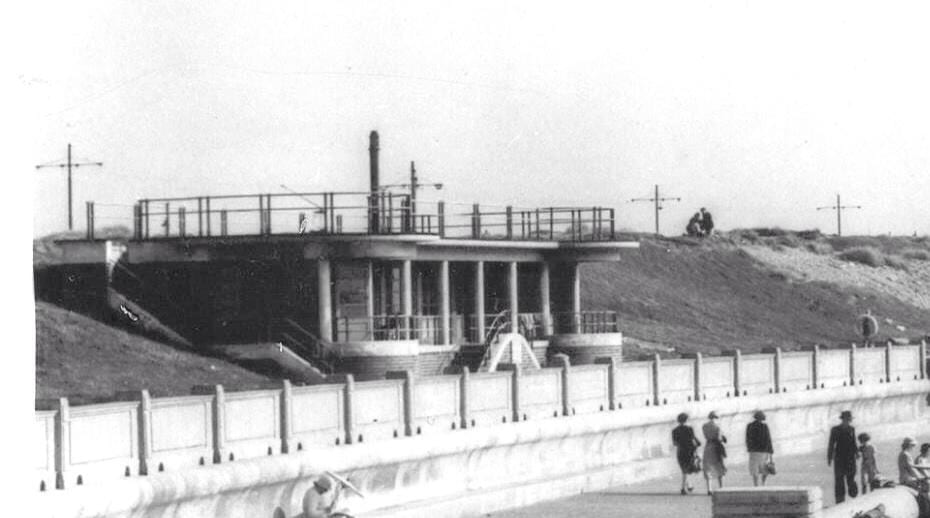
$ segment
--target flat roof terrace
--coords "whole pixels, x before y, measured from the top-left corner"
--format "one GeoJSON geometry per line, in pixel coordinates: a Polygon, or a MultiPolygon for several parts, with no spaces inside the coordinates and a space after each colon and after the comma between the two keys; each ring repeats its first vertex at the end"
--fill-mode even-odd
{"type": "MultiPolygon", "coordinates": [[[[330,256],[352,258],[372,257],[429,260],[509,260],[532,261],[546,260],[593,261],[617,260],[620,248],[638,248],[638,243],[620,237],[616,231],[615,209],[606,207],[516,207],[415,200],[411,193],[382,190],[375,193],[361,192],[275,193],[140,199],[130,207],[121,206],[122,215],[108,213],[98,220],[94,203],[87,203],[86,237],[78,242],[95,242],[100,222],[131,221],[132,235],[130,242],[132,262],[175,260],[215,260],[226,254],[240,255],[243,248],[258,245],[275,254],[270,244],[303,247],[303,257],[330,256]]],[[[67,246],[78,260],[80,244],[72,242],[67,246]]],[[[100,204],[106,211],[111,205],[100,204]]]]}

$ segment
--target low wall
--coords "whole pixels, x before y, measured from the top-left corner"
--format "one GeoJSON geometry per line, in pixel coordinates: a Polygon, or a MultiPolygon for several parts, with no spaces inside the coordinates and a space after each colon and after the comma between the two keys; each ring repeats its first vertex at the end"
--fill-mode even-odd
{"type": "MultiPolygon", "coordinates": [[[[155,490],[145,484],[186,484],[206,471],[238,477],[225,470],[233,464],[249,470],[262,463],[297,463],[303,478],[320,468],[350,472],[371,496],[364,504],[376,507],[404,503],[450,484],[448,491],[487,487],[486,480],[509,486],[529,484],[541,476],[606,470],[601,478],[579,479],[580,488],[622,481],[618,474],[650,475],[656,466],[667,467],[669,425],[679,411],[701,414],[715,408],[725,429],[741,428],[753,408],[773,409],[770,420],[777,439],[792,438],[786,447],[804,447],[804,438],[820,434],[842,408],[861,409],[857,423],[880,425],[926,419],[927,383],[921,368],[926,354],[919,346],[884,347],[886,378],[873,382],[870,377],[854,384],[856,351],[844,350],[834,356],[846,359],[847,384],[820,389],[817,366],[832,356],[817,352],[760,355],[621,363],[605,358],[596,365],[441,376],[418,378],[412,370],[391,373],[390,379],[360,382],[347,375],[344,383],[296,388],[285,382],[281,389],[228,393],[218,386],[186,398],[156,399],[143,391],[136,400],[72,408],[63,398],[57,411],[36,414],[37,455],[35,465],[40,489],[51,489],[49,465],[54,465],[55,486],[65,491],[45,491],[46,501],[66,501],[116,483],[139,487],[149,499],[155,490]],[[294,458],[312,450],[313,456],[300,461],[294,458]],[[422,457],[434,447],[439,458],[422,457]],[[798,369],[785,370],[786,356],[798,369]],[[770,381],[778,390],[761,393],[770,381]]],[[[206,486],[229,497],[242,488],[229,478],[207,479],[206,486]]],[[[306,481],[286,478],[273,479],[293,489],[306,481]]],[[[130,510],[116,505],[108,515],[123,516],[130,510]]],[[[136,502],[141,517],[154,502],[136,502]]],[[[65,507],[61,516],[83,516],[65,507]]],[[[164,491],[195,491],[197,485],[164,491]]],[[[738,447],[742,434],[735,434],[733,444],[738,447]]],[[[214,498],[197,492],[192,498],[214,498]]],[[[119,494],[118,501],[135,498],[119,494]]]]}
{"type": "MultiPolygon", "coordinates": [[[[817,390],[805,393],[769,395],[635,409],[506,424],[396,439],[389,443],[372,441],[348,446],[306,449],[302,452],[127,479],[39,495],[35,511],[42,516],[78,517],[89,516],[179,517],[184,516],[265,517],[299,517],[313,475],[327,469],[349,476],[368,497],[348,502],[354,512],[378,516],[454,516],[477,515],[497,509],[662,475],[674,467],[668,435],[677,413],[684,410],[699,416],[716,409],[725,429],[738,429],[750,420],[751,411],[759,407],[768,413],[777,451],[781,454],[809,451],[819,445],[841,409],[852,409],[859,423],[879,432],[894,424],[896,434],[904,427],[912,434],[930,418],[926,399],[930,384],[921,381],[817,390]]],[[[734,433],[733,449],[738,450],[740,433],[734,433]]]]}

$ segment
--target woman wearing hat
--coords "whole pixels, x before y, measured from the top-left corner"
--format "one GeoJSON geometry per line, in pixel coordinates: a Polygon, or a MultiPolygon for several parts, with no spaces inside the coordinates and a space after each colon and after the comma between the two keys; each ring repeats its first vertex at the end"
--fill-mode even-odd
{"type": "Polygon", "coordinates": [[[677,416],[677,420],[679,424],[672,432],[672,440],[674,445],[677,449],[677,461],[682,472],[681,494],[685,495],[693,490],[693,486],[688,482],[687,478],[688,474],[700,471],[700,468],[694,469],[694,462],[697,447],[701,445],[700,441],[697,439],[691,426],[685,424],[689,417],[687,413],[682,413],[677,416]]]}
{"type": "Polygon", "coordinates": [[[747,425],[745,442],[749,453],[749,470],[752,477],[754,486],[760,485],[760,478],[764,487],[769,471],[768,466],[772,459],[773,449],[769,428],[765,422],[766,416],[761,410],[756,410],[753,414],[753,421],[747,425]]]}
{"type": "Polygon", "coordinates": [[[723,434],[717,422],[718,416],[715,411],[711,411],[708,415],[708,421],[702,426],[702,430],[706,443],[703,454],[703,471],[707,487],[708,494],[712,494],[712,489],[711,478],[716,479],[718,483],[718,489],[723,487],[722,479],[726,472],[724,460],[726,456],[726,450],[724,445],[726,442],[726,438],[723,434]]]}

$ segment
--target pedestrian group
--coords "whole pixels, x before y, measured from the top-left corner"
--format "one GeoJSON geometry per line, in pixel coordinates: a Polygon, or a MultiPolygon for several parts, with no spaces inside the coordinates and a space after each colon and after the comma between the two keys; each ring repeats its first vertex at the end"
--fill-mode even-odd
{"type": "MultiPolygon", "coordinates": [[[[856,478],[858,470],[863,493],[895,483],[882,477],[877,466],[875,449],[868,433],[855,434],[852,411],[844,410],[839,417],[841,422],[830,430],[827,452],[827,464],[834,469],[834,494],[836,503],[842,503],[847,497],[854,498],[860,493],[856,478]]],[[[683,412],[677,416],[678,426],[672,430],[672,441],[677,450],[677,461],[681,471],[681,494],[686,495],[694,490],[688,479],[689,475],[703,473],[708,494],[712,494],[714,480],[718,489],[723,487],[723,478],[727,472],[725,464],[727,439],[718,423],[719,417],[715,411],[711,411],[702,427],[705,441],[703,455],[698,456],[698,449],[702,444],[688,424],[689,415],[683,412]]],[[[748,454],[748,467],[754,486],[764,486],[768,477],[776,474],[771,434],[763,411],[756,410],[746,428],[745,443],[748,454]]],[[[930,443],[925,443],[920,446],[919,454],[915,459],[914,454],[917,444],[911,437],[903,439],[897,460],[898,474],[898,483],[922,491],[927,491],[927,486],[930,482],[930,443]]]]}

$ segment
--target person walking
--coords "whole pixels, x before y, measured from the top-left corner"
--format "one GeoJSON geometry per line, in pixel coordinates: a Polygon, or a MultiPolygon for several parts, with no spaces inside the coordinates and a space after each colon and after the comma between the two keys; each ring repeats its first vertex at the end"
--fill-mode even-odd
{"type": "Polygon", "coordinates": [[[753,414],[753,421],[747,425],[745,442],[749,455],[749,470],[752,477],[754,486],[765,485],[766,479],[769,474],[769,466],[772,461],[773,451],[770,430],[765,422],[766,416],[761,410],[756,410],[753,414]]]}
{"type": "Polygon", "coordinates": [[[693,486],[688,482],[687,478],[689,474],[698,472],[700,469],[695,470],[694,465],[694,460],[696,456],[696,450],[701,444],[695,435],[692,427],[686,424],[689,418],[688,413],[681,413],[677,416],[678,426],[672,430],[672,440],[673,444],[677,449],[677,461],[682,474],[681,485],[681,494],[685,495],[693,491],[693,486]]]}
{"type": "Polygon", "coordinates": [[[726,450],[724,445],[726,442],[726,438],[723,434],[717,422],[718,416],[715,411],[711,411],[708,415],[708,420],[702,427],[702,431],[706,442],[703,453],[703,471],[707,487],[708,495],[713,493],[711,480],[716,478],[718,490],[723,487],[723,478],[726,473],[726,469],[724,459],[726,456],[726,450]]]}
{"type": "Polygon", "coordinates": [[[852,412],[848,410],[843,410],[840,415],[841,423],[833,427],[830,432],[827,455],[827,466],[833,465],[835,482],[834,487],[835,503],[839,504],[845,500],[847,493],[852,498],[858,497],[858,488],[856,482],[857,461],[859,454],[857,446],[855,429],[851,424],[853,417],[852,412]]]}

